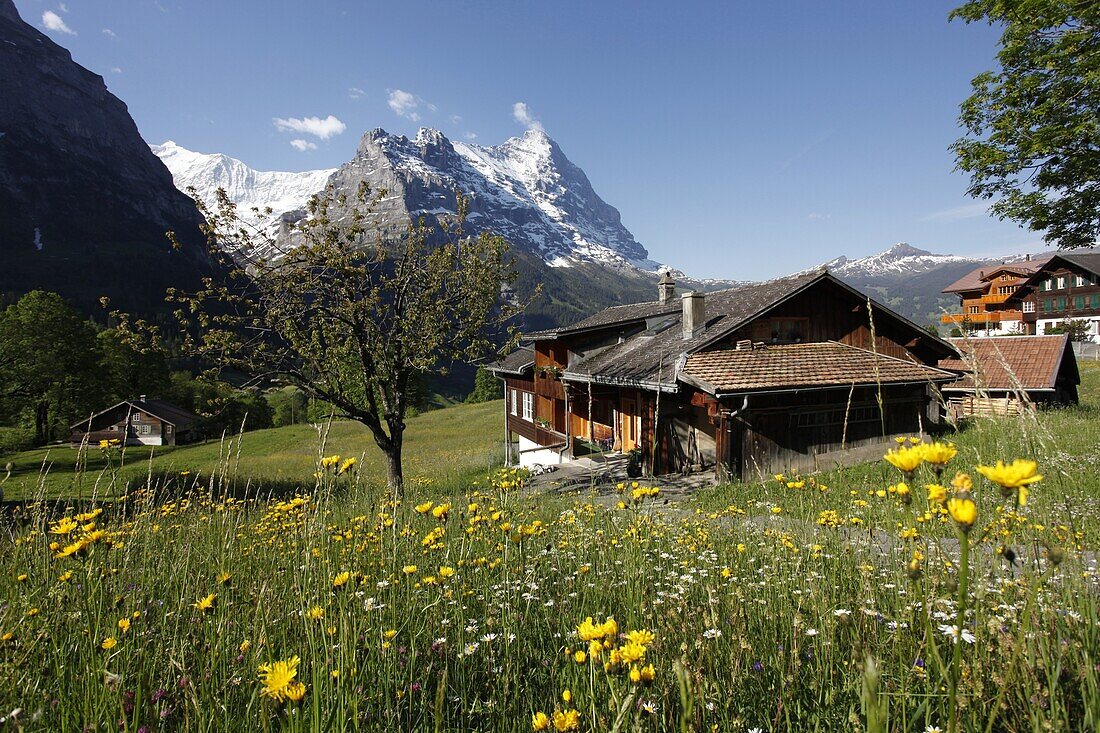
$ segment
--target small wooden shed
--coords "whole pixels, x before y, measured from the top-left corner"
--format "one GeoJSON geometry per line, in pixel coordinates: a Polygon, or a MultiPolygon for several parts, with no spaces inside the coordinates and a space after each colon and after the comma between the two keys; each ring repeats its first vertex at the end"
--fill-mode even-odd
{"type": "Polygon", "coordinates": [[[944,386],[942,390],[947,402],[949,417],[955,419],[981,415],[1016,414],[1040,404],[1077,404],[1080,377],[1074,352],[1067,334],[1045,336],[1016,336],[948,339],[961,355],[941,360],[938,367],[960,373],[960,379],[944,386]]]}

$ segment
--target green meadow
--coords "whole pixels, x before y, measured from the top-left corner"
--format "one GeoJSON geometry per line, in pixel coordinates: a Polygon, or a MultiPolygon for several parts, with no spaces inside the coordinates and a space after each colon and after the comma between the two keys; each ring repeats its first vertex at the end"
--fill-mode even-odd
{"type": "Polygon", "coordinates": [[[707,489],[684,501],[666,503],[657,480],[565,494],[534,493],[524,472],[498,469],[501,403],[446,409],[410,420],[406,496],[386,495],[380,458],[365,432],[350,424],[334,423],[325,443],[312,427],[287,428],[162,452],[91,450],[83,468],[68,448],[19,454],[4,492],[28,500],[8,509],[0,545],[0,728],[13,730],[244,731],[429,730],[530,731],[1085,731],[1100,727],[1099,437],[1100,369],[1083,363],[1082,405],[1029,416],[976,421],[957,434],[936,436],[951,447],[903,446],[919,455],[908,474],[886,462],[707,489]],[[989,467],[1016,459],[1035,461],[1008,471],[989,467]],[[248,486],[278,489],[277,496],[240,491],[248,486]]]}

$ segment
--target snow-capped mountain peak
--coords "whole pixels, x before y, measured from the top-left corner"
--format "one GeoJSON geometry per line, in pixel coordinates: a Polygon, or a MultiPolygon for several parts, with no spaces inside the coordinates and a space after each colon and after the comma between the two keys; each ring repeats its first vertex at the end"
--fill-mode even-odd
{"type": "Polygon", "coordinates": [[[456,191],[471,197],[466,232],[474,234],[488,229],[557,268],[586,262],[628,270],[635,274],[652,273],[659,267],[621,222],[619,212],[596,195],[585,173],[568,159],[557,144],[542,130],[531,129],[494,147],[452,142],[441,131],[423,126],[413,139],[376,129],[364,133],[354,159],[337,169],[297,173],[256,171],[233,157],[192,152],[171,141],[151,147],[172,173],[177,186],[183,191],[193,185],[203,200],[210,201],[217,188],[224,188],[243,213],[251,207],[270,207],[275,213],[260,223],[269,236],[278,235],[282,221],[297,218],[309,197],[330,183],[343,192],[355,191],[362,182],[375,191],[387,190],[387,196],[375,206],[376,219],[383,231],[398,232],[413,218],[450,216],[456,209],[456,191]]]}
{"type": "Polygon", "coordinates": [[[822,265],[835,275],[843,277],[857,275],[867,277],[898,274],[915,274],[928,271],[949,264],[974,262],[971,258],[955,255],[937,254],[911,246],[907,243],[901,242],[880,253],[856,259],[851,259],[841,256],[822,265]]]}
{"type": "Polygon", "coordinates": [[[199,192],[204,201],[210,200],[206,196],[223,187],[232,201],[243,209],[253,207],[268,207],[278,213],[302,208],[311,196],[324,188],[328,178],[335,169],[314,170],[301,172],[263,171],[254,170],[241,161],[223,154],[205,154],[189,150],[170,140],[160,145],[150,145],[151,149],[168,166],[178,189],[185,190],[191,185],[199,192]]]}

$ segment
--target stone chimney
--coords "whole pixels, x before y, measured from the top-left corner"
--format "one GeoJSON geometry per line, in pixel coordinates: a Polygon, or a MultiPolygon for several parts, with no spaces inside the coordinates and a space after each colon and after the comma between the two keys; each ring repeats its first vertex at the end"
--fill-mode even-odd
{"type": "Polygon", "coordinates": [[[700,292],[693,291],[681,294],[682,310],[682,337],[686,340],[692,338],[705,326],[705,295],[700,292]]]}
{"type": "Polygon", "coordinates": [[[672,299],[675,294],[675,283],[671,276],[670,272],[665,271],[658,283],[658,302],[662,304],[668,303],[672,299]]]}

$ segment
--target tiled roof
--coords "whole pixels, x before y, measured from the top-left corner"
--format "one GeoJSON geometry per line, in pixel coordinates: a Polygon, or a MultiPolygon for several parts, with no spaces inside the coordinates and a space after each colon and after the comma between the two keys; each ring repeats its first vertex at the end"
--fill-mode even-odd
{"type": "Polygon", "coordinates": [[[676,368],[682,354],[689,353],[731,330],[825,275],[821,273],[809,273],[707,293],[705,299],[705,327],[691,339],[683,339],[681,327],[682,306],[677,297],[674,309],[654,312],[650,315],[669,314],[668,323],[658,330],[640,332],[617,344],[571,364],[564,374],[565,379],[592,380],[612,384],[631,384],[675,386],[676,368]]]}
{"type": "Polygon", "coordinates": [[[777,345],[739,350],[720,350],[697,353],[689,356],[681,373],[685,379],[713,393],[765,391],[815,387],[948,381],[954,378],[954,373],[832,341],[777,345]]]}
{"type": "Polygon", "coordinates": [[[1058,255],[1063,259],[1082,267],[1097,275],[1100,275],[1100,252],[1085,252],[1081,253],[1067,253],[1058,255]]]}
{"type": "Polygon", "coordinates": [[[1053,390],[1064,358],[1073,359],[1073,375],[1077,374],[1075,358],[1066,335],[966,338],[948,339],[962,355],[962,359],[944,359],[937,364],[940,368],[971,373],[951,384],[944,389],[962,389],[971,390],[977,388],[999,390],[1053,390]]]}
{"type": "Polygon", "coordinates": [[[485,366],[491,372],[497,373],[520,374],[534,364],[534,350],[530,347],[521,347],[495,362],[485,366]]]}
{"type": "Polygon", "coordinates": [[[1030,260],[1003,264],[985,264],[975,269],[941,291],[945,293],[959,292],[977,290],[983,290],[988,284],[982,277],[997,270],[1005,269],[1022,274],[1031,274],[1042,268],[1053,256],[1052,254],[1038,256],[1030,260]]]}
{"type": "Polygon", "coordinates": [[[651,317],[679,312],[681,308],[680,297],[674,297],[665,303],[654,301],[608,307],[574,324],[523,335],[524,340],[537,340],[615,325],[641,321],[651,317]]]}

